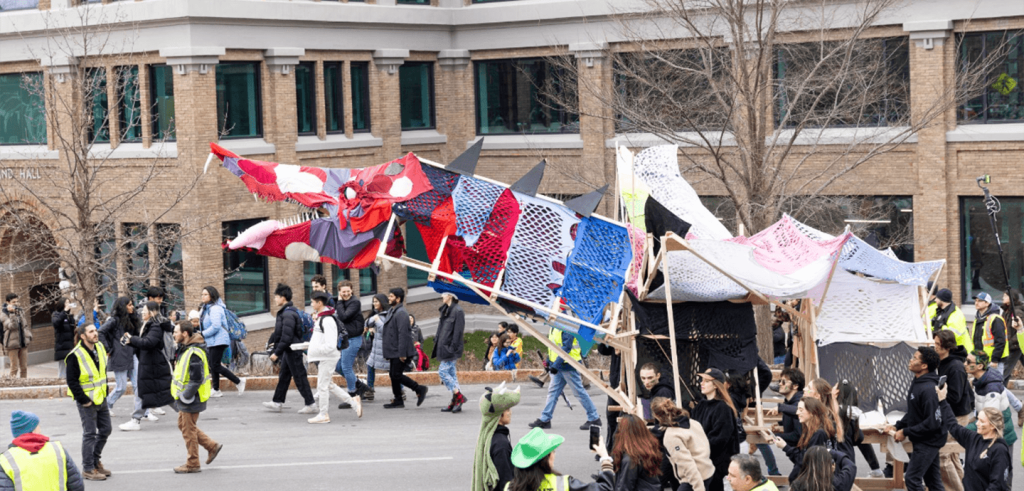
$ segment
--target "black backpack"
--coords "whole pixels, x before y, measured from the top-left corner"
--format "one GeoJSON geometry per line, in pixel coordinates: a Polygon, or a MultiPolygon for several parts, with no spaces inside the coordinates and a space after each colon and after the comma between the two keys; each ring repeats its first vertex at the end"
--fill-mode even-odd
{"type": "MultiPolygon", "coordinates": [[[[336,310],[332,317],[336,323],[338,334],[336,348],[340,351],[349,348],[349,339],[347,329],[345,329],[337,315],[336,310]]],[[[321,332],[324,332],[322,325],[322,319],[320,317],[318,325],[320,328],[321,332]]]]}

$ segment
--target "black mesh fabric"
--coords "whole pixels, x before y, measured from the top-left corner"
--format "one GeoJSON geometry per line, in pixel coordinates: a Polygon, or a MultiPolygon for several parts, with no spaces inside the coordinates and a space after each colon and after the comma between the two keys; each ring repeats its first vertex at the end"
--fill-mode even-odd
{"type": "Polygon", "coordinates": [[[906,396],[914,375],[907,369],[907,364],[917,349],[903,342],[890,347],[883,347],[841,342],[818,347],[819,370],[821,377],[833,384],[845,379],[858,389],[859,407],[865,411],[877,410],[877,402],[881,400],[885,411],[907,411],[906,396]]]}
{"type": "Polygon", "coordinates": [[[402,219],[420,222],[429,226],[434,209],[441,205],[444,200],[451,196],[452,192],[459,180],[460,175],[429,165],[423,165],[422,169],[431,185],[432,189],[413,198],[393,205],[393,211],[402,219]]]}

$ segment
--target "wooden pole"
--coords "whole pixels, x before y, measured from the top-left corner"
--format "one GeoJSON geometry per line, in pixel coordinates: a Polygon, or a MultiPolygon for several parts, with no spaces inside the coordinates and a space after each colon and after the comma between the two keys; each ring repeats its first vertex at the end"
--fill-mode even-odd
{"type": "MultiPolygon", "coordinates": [[[[674,320],[674,311],[672,302],[671,275],[667,273],[670,269],[668,255],[665,255],[664,260],[666,274],[663,275],[665,281],[664,286],[668,323],[669,336],[673,371],[673,376],[676,404],[679,407],[683,407],[681,401],[681,393],[677,346],[676,335],[674,320]]],[[[666,244],[666,239],[663,238],[662,243],[666,244]]],[[[666,249],[663,247],[662,252],[666,249]]]]}

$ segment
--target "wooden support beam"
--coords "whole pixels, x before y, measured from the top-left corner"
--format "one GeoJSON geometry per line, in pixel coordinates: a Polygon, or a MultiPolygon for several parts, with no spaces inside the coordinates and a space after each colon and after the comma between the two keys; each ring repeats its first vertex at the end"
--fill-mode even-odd
{"type": "Polygon", "coordinates": [[[678,407],[682,408],[680,378],[679,372],[678,355],[675,326],[674,321],[674,311],[672,302],[671,275],[667,273],[670,271],[669,257],[666,255],[664,259],[665,268],[664,281],[664,288],[668,321],[668,325],[673,373],[673,379],[675,394],[675,402],[678,407]]]}

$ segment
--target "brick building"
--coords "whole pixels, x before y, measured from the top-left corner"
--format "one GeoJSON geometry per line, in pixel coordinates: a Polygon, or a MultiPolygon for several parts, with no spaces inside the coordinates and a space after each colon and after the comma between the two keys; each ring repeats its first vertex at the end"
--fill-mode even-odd
{"type": "MultiPolygon", "coordinates": [[[[379,0],[375,2],[219,0],[215,1],[155,0],[120,1],[0,0],[0,180],[44,181],[39,175],[60,170],[54,131],[38,118],[3,103],[31,97],[18,87],[25,73],[51,78],[56,91],[78,61],[72,56],[41,56],[55,15],[74,23],[80,10],[90,7],[132,56],[90,57],[100,77],[135,76],[141,102],[137,125],[113,117],[93,148],[130,172],[153,162],[190,169],[203,167],[212,141],[250,158],[319,167],[361,167],[385,162],[409,152],[443,163],[452,159],[480,137],[487,136],[477,172],[511,184],[542,158],[585,176],[588,182],[612,182],[615,145],[644,146],[653,140],[642,135],[618,135],[611,118],[577,117],[541,102],[532,82],[556,69],[542,57],[567,53],[577,58],[576,77],[607,88],[614,85],[606,53],[625,41],[612,18],[621,10],[605,1],[379,0]]],[[[829,188],[829,193],[879,201],[891,208],[893,220],[912,228],[913,242],[899,252],[907,260],[947,259],[941,280],[965,304],[977,291],[999,292],[1002,280],[975,178],[984,173],[993,175],[992,192],[1002,199],[1003,236],[1012,283],[1024,278],[1024,109],[1024,47],[1017,37],[1004,66],[1015,87],[1003,93],[992,92],[943,117],[899,148],[871,161],[829,188]]],[[[292,216],[296,211],[289,205],[254,204],[242,184],[228,172],[217,167],[204,177],[188,202],[167,217],[167,227],[199,214],[221,224],[201,231],[197,241],[177,246],[184,281],[168,286],[177,302],[195,306],[203,285],[219,287],[230,308],[250,317],[251,327],[269,326],[273,285],[281,281],[297,286],[322,272],[334,283],[344,277],[358,283],[362,296],[398,285],[409,288],[411,309],[428,329],[438,298],[426,286],[426,275],[399,267],[375,274],[222,251],[219,244],[262,219],[292,216]],[[224,271],[244,264],[240,271],[226,277],[224,271]]],[[[968,49],[985,50],[986,40],[1024,31],[1024,6],[995,1],[968,5],[955,0],[913,1],[870,32],[868,36],[906,38],[911,110],[953,83],[956,62],[968,49]]],[[[591,190],[581,180],[550,171],[540,189],[545,194],[571,197],[591,190]]],[[[14,291],[31,298],[39,277],[8,268],[0,279],[0,292],[14,291]]],[[[48,357],[48,314],[35,312],[37,362],[48,357]]],[[[45,225],[48,219],[27,196],[5,196],[24,203],[24,212],[45,225]]],[[[10,265],[17,238],[4,234],[1,264],[10,265]]],[[[470,317],[481,326],[497,320],[485,309],[471,308],[470,317]]],[[[117,229],[125,232],[147,210],[131,210],[117,229]]],[[[722,190],[697,186],[713,206],[722,190]]],[[[414,233],[409,238],[411,256],[423,247],[414,233]]],[[[155,195],[146,201],[158,209],[163,197],[155,195]]],[[[594,101],[583,97],[580,102],[592,114],[594,101]]],[[[836,128],[834,138],[844,139],[843,128],[836,128]]],[[[306,293],[296,288],[297,304],[306,293]]]]}

